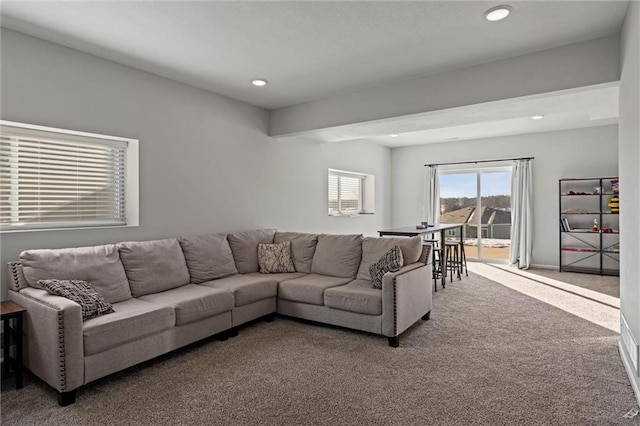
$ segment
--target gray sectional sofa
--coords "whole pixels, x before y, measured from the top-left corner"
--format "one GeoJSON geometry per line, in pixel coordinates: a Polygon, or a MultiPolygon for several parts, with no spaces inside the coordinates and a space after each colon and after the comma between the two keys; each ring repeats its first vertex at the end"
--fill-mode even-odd
{"type": "Polygon", "coordinates": [[[223,340],[237,334],[238,326],[258,318],[273,319],[275,313],[370,332],[388,337],[390,346],[398,346],[400,334],[421,318],[428,319],[432,306],[430,281],[431,268],[419,238],[364,238],[360,235],[305,234],[262,229],[226,234],[214,234],[149,241],[125,242],[92,247],[48,250],[29,250],[22,253],[19,262],[9,262],[9,298],[26,308],[24,348],[25,366],[55,389],[61,406],[74,403],[77,388],[87,383],[207,337],[217,335],[223,340]],[[80,305],[72,300],[51,294],[40,287],[38,280],[89,280],[94,288],[112,306],[114,312],[83,321],[80,305]],[[258,245],[289,241],[295,273],[259,273],[258,245]],[[396,244],[401,248],[404,264],[400,270],[383,276],[381,290],[372,287],[368,268],[396,244]]]}

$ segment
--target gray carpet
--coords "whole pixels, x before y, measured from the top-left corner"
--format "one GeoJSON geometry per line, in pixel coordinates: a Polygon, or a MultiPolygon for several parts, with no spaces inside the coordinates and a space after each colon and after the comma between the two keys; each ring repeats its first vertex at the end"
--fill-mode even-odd
{"type": "Polygon", "coordinates": [[[618,276],[602,276],[591,274],[564,272],[560,272],[557,270],[538,268],[529,268],[526,272],[561,281],[611,296],[619,298],[619,282],[620,280],[618,276]]]}
{"type": "Polygon", "coordinates": [[[401,348],[388,348],[386,338],[278,317],[273,323],[257,322],[242,329],[238,337],[222,342],[211,339],[82,387],[74,406],[58,407],[54,392],[29,374],[21,391],[10,390],[11,381],[2,382],[2,425],[194,424],[223,425],[476,425],[639,425],[640,419],[624,420],[623,415],[638,406],[618,353],[617,334],[471,273],[469,277],[453,283],[434,294],[434,308],[430,321],[419,322],[401,337],[401,348]]]}

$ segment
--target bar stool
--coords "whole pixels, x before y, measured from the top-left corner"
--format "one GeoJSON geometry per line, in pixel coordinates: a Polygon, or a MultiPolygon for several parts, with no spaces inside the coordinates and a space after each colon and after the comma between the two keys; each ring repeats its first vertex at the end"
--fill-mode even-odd
{"type": "Polygon", "coordinates": [[[459,243],[460,247],[460,269],[462,273],[463,269],[465,274],[468,278],[468,273],[466,257],[464,243],[465,242],[461,239],[459,243]]]}
{"type": "Polygon", "coordinates": [[[457,268],[458,272],[457,272],[459,280],[463,271],[468,278],[468,272],[466,259],[466,255],[464,246],[464,242],[461,240],[459,241],[451,241],[446,243],[447,246],[450,247],[450,251],[454,252],[452,256],[453,262],[457,268]]]}
{"type": "Polygon", "coordinates": [[[457,274],[457,278],[461,280],[461,260],[459,246],[461,245],[457,242],[451,241],[447,241],[445,244],[445,268],[450,274],[450,279],[452,283],[454,272],[457,274]]]}
{"type": "Polygon", "coordinates": [[[439,247],[439,239],[424,239],[423,242],[431,244],[432,250],[431,252],[432,256],[432,277],[434,281],[434,288],[437,293],[437,282],[440,278],[443,288],[445,288],[446,273],[446,269],[443,269],[443,264],[442,260],[444,259],[443,253],[443,249],[439,247]]]}

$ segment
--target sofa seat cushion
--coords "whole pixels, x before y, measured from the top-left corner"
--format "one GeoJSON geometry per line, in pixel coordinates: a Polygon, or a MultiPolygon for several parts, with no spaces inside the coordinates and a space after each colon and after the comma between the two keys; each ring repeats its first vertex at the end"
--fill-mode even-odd
{"type": "Polygon", "coordinates": [[[120,259],[117,246],[112,244],[98,246],[60,249],[27,250],[21,253],[20,258],[25,278],[29,285],[36,288],[42,288],[36,283],[40,280],[56,279],[61,280],[82,280],[90,282],[95,290],[109,303],[117,303],[131,298],[131,293],[125,270],[120,259]]]}
{"type": "Polygon", "coordinates": [[[345,235],[322,234],[318,236],[318,241],[314,255],[311,268],[311,273],[337,277],[355,279],[362,257],[362,242],[363,238],[361,234],[345,235]]]}
{"type": "Polygon", "coordinates": [[[315,274],[310,274],[303,277],[288,280],[280,283],[278,293],[280,298],[287,300],[312,304],[317,305],[324,305],[324,293],[326,289],[343,285],[351,281],[351,278],[344,278],[315,274]]]}
{"type": "Polygon", "coordinates": [[[87,320],[83,325],[84,355],[94,354],[130,341],[136,340],[142,337],[154,334],[174,326],[175,322],[175,314],[173,308],[136,299],[131,299],[113,305],[114,313],[87,320]]]}
{"type": "Polygon", "coordinates": [[[203,235],[184,237],[179,238],[179,242],[183,251],[187,264],[191,278],[191,282],[196,284],[228,276],[238,274],[235,263],[227,238],[226,234],[209,234],[203,235]]]}
{"type": "Polygon", "coordinates": [[[270,273],[267,277],[263,274],[259,277],[244,275],[236,275],[202,283],[201,286],[205,286],[217,289],[223,289],[232,292],[234,297],[236,307],[243,306],[258,301],[272,297],[277,297],[277,292],[278,282],[272,278],[270,273]]]}
{"type": "Polygon", "coordinates": [[[259,229],[228,234],[227,237],[233,256],[238,273],[243,274],[259,271],[258,254],[258,244],[269,244],[273,243],[275,233],[275,229],[259,229]]]}
{"type": "Polygon", "coordinates": [[[418,261],[422,253],[422,241],[420,236],[408,238],[406,237],[367,237],[363,239],[362,248],[362,260],[359,267],[357,277],[358,280],[371,280],[370,267],[375,263],[391,249],[398,244],[402,252],[403,262],[402,266],[414,263],[418,261]]]}
{"type": "Polygon", "coordinates": [[[355,280],[345,285],[328,289],[324,293],[324,302],[325,306],[341,310],[371,315],[382,315],[382,292],[378,289],[373,289],[371,281],[365,280],[355,280]]]}
{"type": "Polygon", "coordinates": [[[175,325],[180,326],[219,314],[225,312],[231,311],[234,305],[233,293],[225,290],[191,284],[183,286],[158,293],[142,296],[138,299],[165,306],[169,306],[175,310],[175,325]]]}
{"type": "Polygon", "coordinates": [[[310,273],[313,258],[318,240],[318,236],[315,234],[292,232],[276,232],[274,239],[274,243],[280,243],[286,241],[290,241],[291,245],[291,255],[296,271],[299,272],[310,273]]]}
{"type": "MultiPolygon", "coordinates": [[[[279,283],[288,280],[302,277],[307,275],[306,273],[296,272],[290,273],[272,273],[268,274],[268,278],[276,281],[279,283]]],[[[250,273],[245,276],[264,278],[265,274],[258,272],[250,273]]]]}
{"type": "Polygon", "coordinates": [[[176,238],[160,240],[125,242],[118,244],[119,253],[131,288],[131,292],[134,297],[155,293],[182,286],[190,282],[190,277],[185,258],[180,245],[176,238]]]}

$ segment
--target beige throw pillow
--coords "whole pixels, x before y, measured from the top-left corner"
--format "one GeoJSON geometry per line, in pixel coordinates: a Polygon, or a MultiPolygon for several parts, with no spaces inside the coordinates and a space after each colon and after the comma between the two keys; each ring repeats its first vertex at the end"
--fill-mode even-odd
{"type": "Polygon", "coordinates": [[[273,244],[258,244],[258,258],[260,270],[261,273],[282,273],[295,272],[295,268],[291,256],[290,241],[284,241],[284,242],[273,244]]]}

